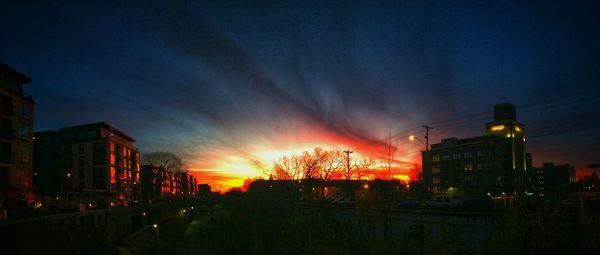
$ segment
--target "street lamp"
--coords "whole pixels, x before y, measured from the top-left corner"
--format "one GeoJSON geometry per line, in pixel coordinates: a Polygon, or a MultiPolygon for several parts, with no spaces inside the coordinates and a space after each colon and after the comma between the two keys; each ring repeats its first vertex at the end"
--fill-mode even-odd
{"type": "Polygon", "coordinates": [[[155,244],[155,251],[157,255],[158,253],[158,249],[157,240],[159,236],[159,232],[158,225],[157,223],[154,223],[152,227],[153,227],[155,234],[154,242],[155,244]]]}
{"type": "MultiPolygon", "coordinates": [[[[422,141],[422,140],[417,137],[413,135],[411,135],[408,137],[410,141],[417,141],[423,144],[424,145],[426,145],[426,143],[422,141]]],[[[428,149],[427,147],[426,150],[428,149]]]]}
{"type": "Polygon", "coordinates": [[[66,206],[67,210],[70,209],[69,202],[69,194],[71,187],[71,173],[69,170],[66,174],[67,180],[67,189],[66,194],[67,192],[66,202],[66,206]]]}
{"type": "MultiPolygon", "coordinates": [[[[425,153],[421,156],[424,158],[422,167],[422,171],[421,173],[423,177],[425,171],[424,170],[429,167],[429,137],[428,132],[429,134],[429,129],[431,129],[431,127],[423,126],[427,128],[427,133],[425,137],[426,141],[427,142],[423,142],[420,138],[419,140],[415,135],[410,135],[409,138],[410,141],[417,141],[424,145],[425,145],[425,153]]],[[[428,185],[427,189],[429,190],[430,187],[428,185]]]]}

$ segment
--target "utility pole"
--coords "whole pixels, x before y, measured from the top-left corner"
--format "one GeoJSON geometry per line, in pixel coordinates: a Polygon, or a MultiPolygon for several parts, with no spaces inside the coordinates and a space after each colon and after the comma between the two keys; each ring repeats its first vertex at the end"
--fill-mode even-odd
{"type": "MultiPolygon", "coordinates": [[[[423,176],[424,175],[425,169],[429,167],[429,130],[435,128],[425,125],[421,125],[426,129],[426,133],[425,137],[426,141],[426,145],[424,165],[423,164],[422,169],[421,176],[423,176]]],[[[428,192],[430,191],[428,186],[428,192]]]]}
{"type": "Polygon", "coordinates": [[[433,129],[435,128],[426,125],[422,125],[426,130],[426,137],[425,135],[426,142],[426,153],[429,149],[429,130],[433,129]]]}
{"type": "Polygon", "coordinates": [[[350,157],[350,154],[354,152],[349,150],[344,150],[346,151],[342,151],[346,154],[347,154],[347,179],[350,180],[350,165],[349,161],[350,157]]]}

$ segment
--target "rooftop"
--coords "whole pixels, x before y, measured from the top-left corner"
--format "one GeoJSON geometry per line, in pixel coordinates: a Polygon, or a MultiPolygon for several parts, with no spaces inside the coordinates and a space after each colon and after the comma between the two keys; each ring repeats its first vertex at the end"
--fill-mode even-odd
{"type": "Polygon", "coordinates": [[[13,76],[17,78],[18,80],[22,84],[30,83],[32,81],[31,78],[20,72],[16,70],[10,66],[2,62],[0,62],[0,74],[5,75],[3,74],[8,74],[13,76]]]}

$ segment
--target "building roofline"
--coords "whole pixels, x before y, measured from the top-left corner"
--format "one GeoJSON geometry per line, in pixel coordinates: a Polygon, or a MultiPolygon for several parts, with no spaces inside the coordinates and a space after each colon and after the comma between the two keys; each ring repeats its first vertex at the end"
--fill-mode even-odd
{"type": "MultiPolygon", "coordinates": [[[[457,146],[462,146],[475,144],[491,142],[487,139],[489,139],[501,141],[507,139],[496,135],[482,135],[484,136],[479,136],[466,138],[462,139],[454,138],[456,142],[456,143],[451,146],[443,147],[443,142],[436,143],[430,145],[432,146],[430,150],[439,149],[445,149],[457,146]],[[432,147],[436,145],[436,148],[432,147]]],[[[448,138],[441,139],[443,140],[448,139],[452,139],[452,137],[448,138]]]]}
{"type": "Polygon", "coordinates": [[[110,131],[115,132],[124,137],[132,142],[135,142],[136,140],[130,136],[123,132],[117,129],[105,122],[93,122],[95,123],[90,123],[72,126],[64,127],[57,130],[47,130],[36,132],[34,133],[41,133],[55,131],[55,132],[66,131],[74,129],[76,129],[88,127],[105,127],[109,129],[110,131]]]}
{"type": "Polygon", "coordinates": [[[22,84],[30,83],[32,81],[31,78],[13,68],[7,64],[4,64],[6,63],[0,61],[0,69],[3,69],[16,76],[17,76],[22,84]]]}

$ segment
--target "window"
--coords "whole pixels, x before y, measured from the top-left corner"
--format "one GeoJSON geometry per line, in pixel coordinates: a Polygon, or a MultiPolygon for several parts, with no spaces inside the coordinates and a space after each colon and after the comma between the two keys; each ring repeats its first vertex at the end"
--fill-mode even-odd
{"type": "Polygon", "coordinates": [[[472,163],[468,163],[464,165],[464,171],[472,171],[473,169],[473,165],[472,163]]]}
{"type": "Polygon", "coordinates": [[[28,125],[25,123],[19,123],[17,133],[18,131],[18,137],[22,139],[29,139],[31,134],[29,125],[28,125]]]}
{"type": "Polygon", "coordinates": [[[466,158],[472,158],[472,152],[465,152],[463,157],[466,158]]]}
{"type": "Polygon", "coordinates": [[[482,164],[478,163],[480,164],[477,164],[477,169],[480,170],[482,169],[482,164]]]}
{"type": "Polygon", "coordinates": [[[439,166],[434,166],[432,169],[432,173],[436,174],[439,173],[440,173],[440,169],[439,166]]]}
{"type": "Polygon", "coordinates": [[[93,164],[96,165],[102,164],[106,163],[106,152],[105,143],[103,142],[98,142],[93,144],[93,164]]]}
{"type": "Polygon", "coordinates": [[[79,150],[79,154],[84,154],[85,149],[84,144],[79,144],[78,148],[79,150]]]}
{"type": "Polygon", "coordinates": [[[442,160],[450,160],[450,155],[443,155],[442,160]]]}
{"type": "Polygon", "coordinates": [[[117,176],[115,167],[111,167],[110,170],[110,183],[112,184],[116,183],[117,176]]]}
{"type": "Polygon", "coordinates": [[[435,154],[433,155],[432,156],[432,162],[438,162],[440,161],[440,157],[439,154],[435,154]]]}
{"type": "Polygon", "coordinates": [[[453,160],[460,159],[460,154],[457,153],[452,155],[454,156],[451,158],[455,159],[453,160]]]}
{"type": "Polygon", "coordinates": [[[21,103],[20,109],[19,111],[19,115],[21,118],[25,118],[27,119],[31,118],[31,108],[28,104],[24,103],[21,103]]]}
{"type": "Polygon", "coordinates": [[[16,158],[17,162],[22,162],[26,163],[30,161],[30,154],[29,147],[24,145],[22,145],[17,147],[17,151],[16,158]]]}
{"type": "Polygon", "coordinates": [[[8,143],[0,143],[0,161],[5,162],[11,161],[10,160],[11,151],[10,144],[8,143]]]}
{"type": "Polygon", "coordinates": [[[493,131],[500,131],[505,129],[505,126],[503,125],[498,125],[490,127],[490,130],[493,131]]]}
{"type": "Polygon", "coordinates": [[[92,185],[94,189],[106,189],[107,184],[106,175],[106,168],[102,167],[97,167],[93,168],[93,183],[92,185]]]}
{"type": "Polygon", "coordinates": [[[86,132],[87,139],[92,140],[93,140],[97,139],[97,134],[95,130],[91,130],[86,132]]]}
{"type": "Polygon", "coordinates": [[[482,151],[480,150],[478,151],[477,152],[477,157],[481,157],[482,155],[482,151]]]}

